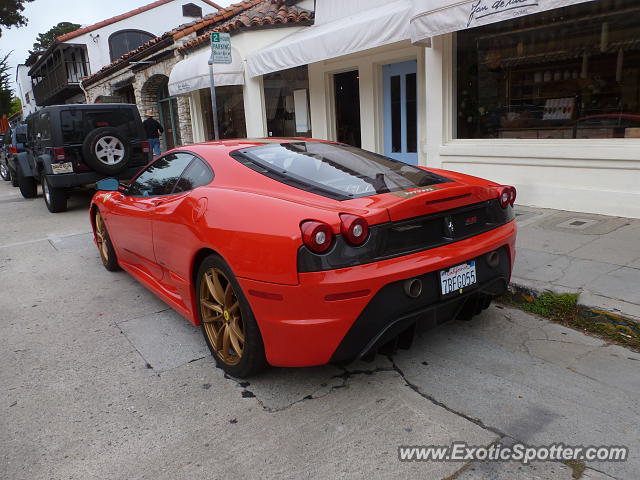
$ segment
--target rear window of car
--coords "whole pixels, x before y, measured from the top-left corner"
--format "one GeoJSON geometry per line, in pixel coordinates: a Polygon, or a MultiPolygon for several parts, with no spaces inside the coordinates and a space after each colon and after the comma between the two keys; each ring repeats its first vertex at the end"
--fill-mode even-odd
{"type": "Polygon", "coordinates": [[[450,180],[432,173],[390,158],[347,145],[316,142],[293,142],[252,147],[232,152],[231,156],[252,169],[286,184],[331,198],[342,200],[422,187],[449,182],[450,180]]]}
{"type": "Polygon", "coordinates": [[[113,109],[97,109],[93,110],[89,109],[64,110],[60,112],[60,118],[63,141],[66,144],[81,144],[86,136],[94,129],[104,127],[112,127],[117,129],[128,138],[134,139],[139,137],[138,126],[132,110],[127,108],[115,108],[113,109]]]}

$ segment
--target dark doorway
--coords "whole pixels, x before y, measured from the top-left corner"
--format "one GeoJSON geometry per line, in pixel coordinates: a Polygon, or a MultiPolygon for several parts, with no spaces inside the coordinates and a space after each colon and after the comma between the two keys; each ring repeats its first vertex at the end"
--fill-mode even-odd
{"type": "Polygon", "coordinates": [[[335,100],[336,118],[336,127],[337,141],[343,143],[358,147],[361,147],[361,128],[360,115],[359,92],[359,75],[357,70],[334,75],[335,100]]]}

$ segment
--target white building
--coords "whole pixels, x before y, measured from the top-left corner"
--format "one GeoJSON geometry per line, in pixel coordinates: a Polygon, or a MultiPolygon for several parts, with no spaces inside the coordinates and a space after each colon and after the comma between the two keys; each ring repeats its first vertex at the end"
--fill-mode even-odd
{"type": "Polygon", "coordinates": [[[37,110],[37,107],[33,91],[31,80],[28,74],[29,69],[30,68],[23,64],[19,64],[16,69],[16,74],[17,96],[21,99],[23,119],[37,110]]]}
{"type": "Polygon", "coordinates": [[[33,95],[38,106],[42,106],[63,103],[83,103],[85,99],[79,83],[85,77],[99,70],[121,56],[180,24],[190,22],[207,14],[217,11],[220,7],[211,0],[158,0],[133,10],[61,36],[30,66],[29,72],[33,85],[33,95]]]}
{"type": "Polygon", "coordinates": [[[517,186],[520,204],[640,218],[640,22],[640,4],[635,0],[533,0],[525,2],[482,0],[317,0],[315,14],[315,24],[247,57],[248,78],[265,82],[274,75],[308,68],[312,136],[346,142],[412,163],[464,172],[517,186]]]}

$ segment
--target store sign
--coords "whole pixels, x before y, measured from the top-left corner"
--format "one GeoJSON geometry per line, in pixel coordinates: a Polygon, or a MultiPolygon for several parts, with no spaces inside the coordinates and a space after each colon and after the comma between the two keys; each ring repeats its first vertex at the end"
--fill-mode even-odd
{"type": "Polygon", "coordinates": [[[212,32],[210,38],[211,38],[212,60],[214,64],[232,64],[231,39],[229,33],[212,32]]]}
{"type": "Polygon", "coordinates": [[[506,21],[516,18],[577,4],[595,1],[599,0],[411,0],[413,5],[409,30],[412,42],[416,44],[429,38],[467,29],[498,22],[506,21]]]}
{"type": "Polygon", "coordinates": [[[470,6],[470,10],[467,25],[468,29],[484,19],[494,16],[501,16],[503,20],[509,18],[514,18],[518,16],[527,15],[535,12],[531,9],[537,9],[539,6],[539,0],[476,0],[470,6]]]}

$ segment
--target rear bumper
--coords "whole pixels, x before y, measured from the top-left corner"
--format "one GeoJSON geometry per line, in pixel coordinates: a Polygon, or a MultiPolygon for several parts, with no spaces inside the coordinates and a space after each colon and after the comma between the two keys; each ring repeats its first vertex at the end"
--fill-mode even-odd
{"type": "Polygon", "coordinates": [[[256,317],[263,339],[268,362],[275,366],[308,366],[351,361],[365,354],[390,335],[416,322],[441,323],[454,317],[458,309],[469,299],[479,295],[497,295],[504,292],[509,281],[515,254],[516,225],[514,221],[488,232],[455,243],[413,254],[359,266],[320,272],[300,273],[297,286],[280,285],[239,278],[240,283],[256,317]],[[478,284],[453,297],[441,298],[438,276],[439,270],[473,259],[477,260],[478,284]],[[417,277],[423,281],[423,293],[417,298],[409,298],[404,292],[402,281],[417,277]],[[500,261],[497,267],[489,267],[484,255],[495,250],[500,250],[500,261]],[[358,291],[358,297],[341,300],[328,300],[326,296],[346,294],[358,291]]]}
{"type": "MultiPolygon", "coordinates": [[[[46,175],[49,185],[53,188],[67,188],[95,183],[100,180],[110,176],[95,172],[83,172],[81,173],[51,174],[46,175]]],[[[113,176],[114,177],[120,179],[132,179],[145,165],[130,167],[113,176]]]]}

